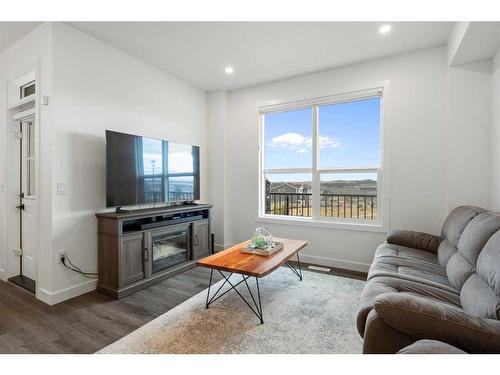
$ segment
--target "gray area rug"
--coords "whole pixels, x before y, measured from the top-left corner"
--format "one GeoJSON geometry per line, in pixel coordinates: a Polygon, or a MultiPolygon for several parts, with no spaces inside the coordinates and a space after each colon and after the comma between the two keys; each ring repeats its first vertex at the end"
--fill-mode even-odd
{"type": "MultiPolygon", "coordinates": [[[[98,353],[291,353],[362,353],[362,340],[356,330],[355,315],[361,292],[364,285],[363,281],[317,273],[304,271],[302,283],[288,268],[281,268],[260,280],[262,303],[265,324],[260,325],[258,319],[233,290],[212,304],[209,309],[205,308],[206,291],[198,294],[116,342],[103,349],[98,353]]],[[[240,284],[238,290],[246,297],[250,298],[244,284],[240,284]]],[[[233,275],[231,280],[233,284],[242,278],[238,275],[233,275]]],[[[255,288],[255,279],[249,279],[250,288],[255,288]]]]}

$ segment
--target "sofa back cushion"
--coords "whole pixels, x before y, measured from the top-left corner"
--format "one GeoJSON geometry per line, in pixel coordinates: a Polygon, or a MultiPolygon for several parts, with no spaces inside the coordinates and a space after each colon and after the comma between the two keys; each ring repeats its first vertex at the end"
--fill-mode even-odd
{"type": "Polygon", "coordinates": [[[447,276],[450,282],[457,290],[461,289],[467,279],[475,272],[476,264],[479,255],[484,246],[493,234],[500,229],[500,214],[494,212],[486,211],[475,216],[465,228],[460,238],[458,245],[458,250],[448,261],[446,265],[447,276]]]}
{"type": "Polygon", "coordinates": [[[487,210],[478,207],[470,206],[459,206],[452,211],[447,217],[443,225],[441,233],[443,240],[440,245],[438,251],[438,260],[442,266],[446,266],[448,261],[456,252],[460,238],[465,228],[474,217],[487,210]]]}
{"type": "Polygon", "coordinates": [[[492,319],[500,319],[500,231],[492,235],[481,251],[477,260],[476,269],[473,275],[469,277],[463,286],[460,297],[462,306],[465,311],[470,314],[492,319]]]}
{"type": "Polygon", "coordinates": [[[484,212],[487,210],[478,207],[470,206],[459,206],[450,212],[443,224],[442,231],[442,237],[446,239],[453,245],[458,248],[458,243],[463,231],[472,219],[480,213],[484,212]]]}
{"type": "Polygon", "coordinates": [[[438,248],[437,255],[440,265],[445,266],[449,260],[458,250],[454,245],[445,238],[441,242],[438,248]]]}

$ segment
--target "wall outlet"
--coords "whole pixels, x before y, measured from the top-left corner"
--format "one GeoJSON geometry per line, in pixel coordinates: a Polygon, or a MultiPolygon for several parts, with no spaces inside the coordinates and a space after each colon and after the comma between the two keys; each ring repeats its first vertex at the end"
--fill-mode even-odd
{"type": "Polygon", "coordinates": [[[57,255],[57,259],[58,263],[62,264],[62,260],[61,259],[62,257],[67,255],[67,250],[65,249],[61,250],[60,250],[57,255]]]}

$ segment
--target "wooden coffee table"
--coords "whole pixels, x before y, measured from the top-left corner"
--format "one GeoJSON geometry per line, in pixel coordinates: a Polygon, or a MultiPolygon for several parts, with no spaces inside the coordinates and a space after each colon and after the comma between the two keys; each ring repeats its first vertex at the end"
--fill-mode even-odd
{"type": "Polygon", "coordinates": [[[275,241],[284,243],[284,248],[272,255],[267,257],[252,254],[242,253],[242,248],[250,243],[250,241],[244,242],[210,256],[203,259],[197,262],[198,266],[209,268],[211,269],[210,278],[206,302],[206,308],[208,309],[210,305],[233,289],[243,300],[255,315],[260,319],[260,323],[264,324],[259,285],[259,279],[269,274],[284,264],[288,266],[299,278],[302,282],[302,275],[299,255],[299,251],[309,244],[307,241],[280,238],[276,238],[275,241]],[[214,270],[220,273],[225,280],[214,294],[210,297],[210,291],[212,284],[212,279],[214,270]],[[244,283],[250,294],[252,304],[236,289],[241,283],[244,283]],[[251,276],[255,278],[257,293],[257,301],[247,281],[251,276]],[[230,279],[233,274],[241,274],[242,280],[234,284],[230,279]],[[297,268],[289,262],[296,254],[298,266],[297,268]],[[230,288],[220,293],[225,284],[230,284],[230,288]],[[226,276],[223,272],[230,273],[226,276]]]}

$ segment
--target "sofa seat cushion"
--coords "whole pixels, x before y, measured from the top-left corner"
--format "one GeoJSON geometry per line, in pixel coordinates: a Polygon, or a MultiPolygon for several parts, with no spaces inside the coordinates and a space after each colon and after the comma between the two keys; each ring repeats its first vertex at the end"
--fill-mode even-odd
{"type": "Polygon", "coordinates": [[[382,276],[393,277],[418,282],[435,287],[444,289],[458,294],[458,292],[449,282],[446,273],[446,268],[430,262],[417,259],[413,259],[385,256],[375,258],[370,268],[368,275],[368,280],[382,276]]]}
{"type": "Polygon", "coordinates": [[[357,314],[357,327],[361,336],[363,337],[367,315],[373,308],[376,297],[385,293],[402,293],[402,292],[420,297],[424,297],[456,307],[460,307],[460,295],[456,292],[410,280],[393,277],[379,276],[368,280],[361,295],[360,302],[357,314]]]}
{"type": "Polygon", "coordinates": [[[429,262],[433,264],[439,265],[437,254],[423,250],[416,249],[399,245],[392,244],[386,243],[382,243],[377,249],[375,253],[374,258],[375,259],[382,257],[392,257],[399,258],[414,259],[429,262]]]}

